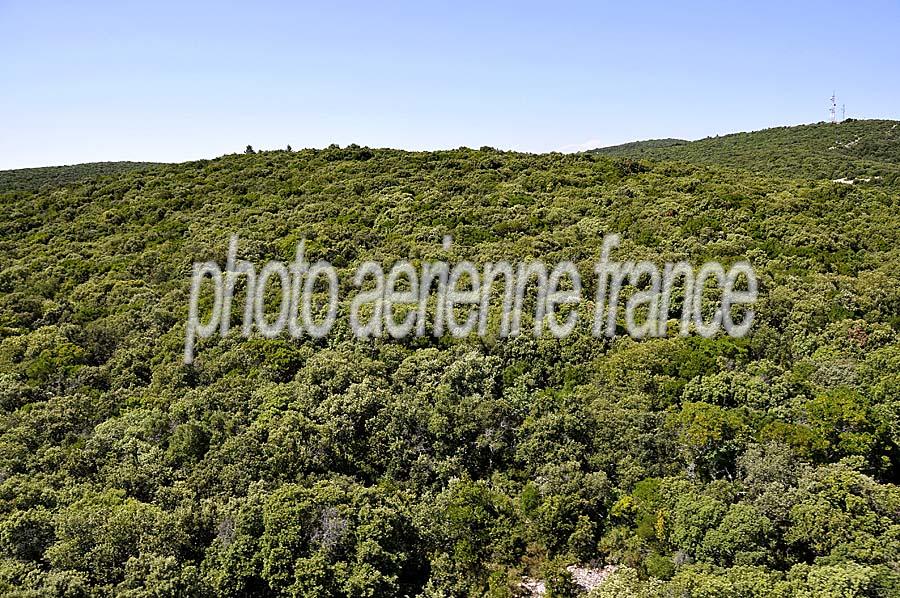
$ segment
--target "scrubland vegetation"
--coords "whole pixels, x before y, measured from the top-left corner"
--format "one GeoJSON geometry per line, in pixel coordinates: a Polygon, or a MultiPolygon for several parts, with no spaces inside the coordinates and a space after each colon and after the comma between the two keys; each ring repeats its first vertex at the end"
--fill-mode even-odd
{"type": "Polygon", "coordinates": [[[831,127],[817,125],[664,147],[626,157],[511,153],[489,149],[413,153],[357,147],[260,152],[176,165],[151,165],[59,184],[5,186],[0,202],[0,593],[12,596],[513,596],[525,576],[546,580],[552,596],[572,594],[567,564],[608,563],[620,566],[593,596],[883,597],[900,595],[900,223],[897,130],[887,121],[862,121],[831,127]],[[301,237],[309,260],[326,259],[339,268],[342,298],[351,296],[350,273],[364,260],[571,260],[590,273],[605,232],[623,235],[620,259],[752,261],[761,282],[756,321],[749,337],[594,338],[586,328],[567,337],[354,339],[341,315],[332,335],[322,339],[211,338],[200,341],[193,366],[182,362],[192,262],[212,259],[223,263],[229,234],[238,232],[245,260],[290,259],[301,237]],[[835,132],[848,141],[865,139],[829,158],[835,132]],[[829,179],[865,174],[870,183],[844,186],[829,179]],[[455,239],[448,255],[440,245],[447,234],[455,239]]]}

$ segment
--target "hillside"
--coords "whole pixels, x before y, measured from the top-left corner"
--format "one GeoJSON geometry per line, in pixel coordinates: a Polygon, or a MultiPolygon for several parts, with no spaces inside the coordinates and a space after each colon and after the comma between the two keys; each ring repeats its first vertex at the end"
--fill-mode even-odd
{"type": "Polygon", "coordinates": [[[630,142],[622,144],[595,149],[591,152],[602,155],[621,156],[630,156],[639,155],[649,151],[687,144],[692,142],[683,139],[669,138],[654,139],[630,142]]]}
{"type": "Polygon", "coordinates": [[[831,151],[861,168],[894,167],[895,137],[889,121],[772,130],[649,150],[642,156],[680,159],[680,163],[590,155],[539,155],[483,150],[409,152],[355,147],[266,152],[136,170],[0,194],[0,549],[0,594],[22,596],[514,596],[525,578],[542,579],[559,596],[574,595],[568,564],[610,563],[620,568],[594,596],[896,596],[900,590],[900,211],[896,192],[883,185],[836,185],[831,151]],[[595,338],[583,325],[568,337],[354,338],[347,325],[355,268],[364,261],[569,260],[589,274],[610,231],[623,235],[616,260],[752,262],[760,282],[756,321],[748,337],[595,338]],[[224,261],[231,234],[240,234],[240,256],[259,268],[268,259],[291,260],[302,238],[309,263],[324,259],[338,267],[341,302],[335,330],[327,338],[238,336],[243,309],[233,308],[230,335],[200,339],[192,366],[182,360],[193,262],[224,261]],[[829,151],[824,138],[835,132],[856,145],[829,151]],[[795,179],[795,160],[809,173],[829,171],[811,181],[795,179]],[[776,166],[759,175],[767,155],[776,166]]]}
{"type": "Polygon", "coordinates": [[[900,122],[887,120],[848,120],[837,124],[823,123],[790,127],[780,127],[747,133],[739,133],[708,138],[691,142],[681,142],[677,140],[654,140],[598,149],[593,152],[601,155],[624,156],[662,160],[675,160],[705,164],[715,164],[747,170],[754,173],[776,174],[784,177],[818,179],[871,179],[870,183],[879,184],[879,178],[887,184],[897,184],[900,176],[900,122]]]}
{"type": "Polygon", "coordinates": [[[0,192],[23,191],[35,192],[46,187],[52,187],[65,185],[89,178],[120,174],[136,170],[143,170],[159,165],[154,163],[121,161],[123,162],[101,162],[72,165],[6,170],[0,170],[0,192]]]}

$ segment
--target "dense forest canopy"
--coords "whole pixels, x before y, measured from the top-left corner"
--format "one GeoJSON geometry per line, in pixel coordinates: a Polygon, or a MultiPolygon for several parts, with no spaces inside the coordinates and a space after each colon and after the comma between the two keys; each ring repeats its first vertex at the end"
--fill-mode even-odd
{"type": "Polygon", "coordinates": [[[780,127],[747,133],[738,133],[707,138],[691,142],[671,139],[651,140],[597,149],[596,154],[685,161],[695,163],[724,165],[759,173],[777,174],[788,178],[865,179],[870,183],[886,180],[896,183],[900,176],[900,122],[888,120],[860,120],[848,119],[839,123],[822,123],[791,127],[780,127]]]}
{"type": "Polygon", "coordinates": [[[53,166],[0,171],[0,192],[18,191],[35,192],[61,186],[94,177],[112,175],[137,170],[144,170],[157,164],[146,162],[126,162],[104,162],[90,163],[66,166],[53,166]]]}
{"type": "Polygon", "coordinates": [[[629,157],[514,153],[483,148],[421,153],[353,147],[231,155],[213,160],[95,173],[60,184],[5,186],[0,203],[0,593],[18,596],[516,596],[525,577],[543,580],[554,596],[576,591],[567,565],[608,563],[618,567],[593,596],[896,596],[900,591],[900,198],[896,188],[897,139],[888,120],[781,129],[640,151],[629,157]],[[353,339],[344,316],[324,339],[213,337],[200,341],[193,366],[182,362],[192,262],[223,259],[231,233],[239,233],[245,260],[291,259],[297,240],[304,239],[309,260],[326,259],[339,269],[343,298],[352,297],[351,273],[363,260],[570,260],[589,273],[605,233],[622,234],[621,259],[752,261],[761,282],[756,321],[749,337],[595,338],[585,329],[566,337],[353,339]],[[862,139],[833,158],[826,144],[837,130],[845,142],[862,139]],[[830,179],[864,174],[870,183],[836,184],[830,179]]]}

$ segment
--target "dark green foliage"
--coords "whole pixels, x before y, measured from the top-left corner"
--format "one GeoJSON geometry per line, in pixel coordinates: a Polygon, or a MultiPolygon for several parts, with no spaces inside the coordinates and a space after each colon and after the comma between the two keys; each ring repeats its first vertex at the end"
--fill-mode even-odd
{"type": "Polygon", "coordinates": [[[707,138],[692,142],[671,139],[653,140],[626,144],[593,150],[596,154],[720,165],[742,169],[766,176],[775,175],[791,178],[829,179],[859,179],[858,183],[877,184],[896,184],[900,175],[900,128],[897,121],[881,120],[848,120],[836,124],[821,123],[796,127],[778,127],[750,133],[739,133],[707,138]]]}
{"type": "Polygon", "coordinates": [[[133,171],[146,171],[151,170],[160,164],[145,162],[99,162],[65,166],[58,166],[5,170],[0,171],[0,193],[9,192],[36,192],[42,189],[49,189],[85,180],[121,174],[133,171]]]}

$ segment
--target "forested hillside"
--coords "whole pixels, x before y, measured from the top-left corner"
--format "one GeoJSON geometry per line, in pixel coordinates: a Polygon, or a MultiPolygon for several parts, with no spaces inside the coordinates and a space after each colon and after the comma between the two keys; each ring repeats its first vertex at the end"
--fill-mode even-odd
{"type": "Polygon", "coordinates": [[[783,129],[663,148],[644,154],[682,162],[648,161],[597,155],[521,154],[486,149],[415,153],[355,147],[257,153],[125,172],[71,184],[0,192],[0,593],[12,596],[514,596],[525,577],[544,580],[555,597],[575,592],[567,564],[615,563],[618,569],[593,596],[887,597],[900,595],[900,232],[900,196],[887,180],[896,174],[898,132],[887,120],[783,129]],[[551,337],[354,339],[345,323],[353,270],[363,261],[569,259],[590,273],[605,232],[624,238],[616,259],[752,261],[761,282],[756,321],[749,337],[594,338],[584,327],[561,341],[551,337]],[[343,302],[334,333],[323,339],[212,337],[200,342],[193,366],[182,362],[192,262],[224,259],[231,233],[240,234],[240,256],[258,265],[269,259],[292,260],[296,241],[306,238],[307,260],[327,259],[339,269],[343,302]],[[876,172],[886,184],[836,184],[827,179],[876,172]],[[822,130],[836,132],[847,149],[821,147],[822,130]],[[800,155],[813,178],[795,176],[800,155]]]}
{"type": "Polygon", "coordinates": [[[86,179],[118,174],[136,170],[145,170],[158,164],[143,162],[129,162],[101,162],[62,166],[56,166],[7,170],[0,170],[0,192],[22,191],[36,192],[42,189],[56,187],[77,182],[86,179]]]}
{"type": "Polygon", "coordinates": [[[790,178],[837,179],[858,180],[870,184],[898,184],[900,177],[900,122],[887,120],[848,120],[836,124],[822,123],[792,127],[779,127],[753,132],[712,137],[692,142],[666,139],[633,143],[594,150],[597,154],[724,165],[764,174],[775,174],[790,178]]]}
{"type": "Polygon", "coordinates": [[[687,140],[674,138],[666,138],[662,139],[653,139],[641,141],[637,141],[611,146],[603,147],[591,151],[594,153],[604,155],[612,155],[616,156],[627,155],[643,154],[651,150],[657,150],[665,148],[687,144],[692,142],[687,140]]]}

